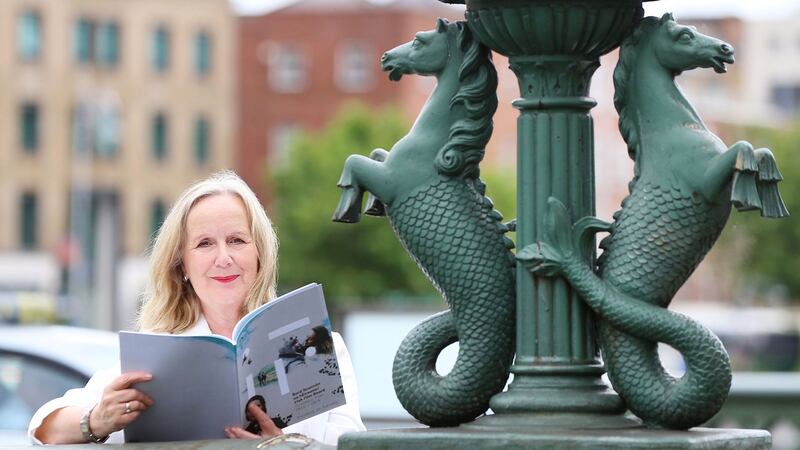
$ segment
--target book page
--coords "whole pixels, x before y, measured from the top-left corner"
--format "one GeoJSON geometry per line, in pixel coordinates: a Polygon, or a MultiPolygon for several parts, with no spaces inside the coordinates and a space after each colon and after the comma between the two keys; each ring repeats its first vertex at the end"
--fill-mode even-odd
{"type": "Polygon", "coordinates": [[[237,366],[243,428],[253,431],[257,426],[246,413],[246,407],[249,402],[255,402],[266,411],[276,425],[282,428],[318,414],[345,403],[341,379],[331,337],[331,328],[320,285],[312,284],[287,294],[269,303],[267,308],[252,317],[238,330],[237,349],[237,366]]]}
{"type": "Polygon", "coordinates": [[[120,348],[122,372],[143,371],[153,374],[153,380],[134,386],[154,399],[155,403],[125,429],[126,442],[153,442],[210,439],[225,439],[224,427],[237,425],[240,411],[237,389],[234,345],[224,338],[217,336],[188,336],[127,332],[120,332],[120,348]]]}

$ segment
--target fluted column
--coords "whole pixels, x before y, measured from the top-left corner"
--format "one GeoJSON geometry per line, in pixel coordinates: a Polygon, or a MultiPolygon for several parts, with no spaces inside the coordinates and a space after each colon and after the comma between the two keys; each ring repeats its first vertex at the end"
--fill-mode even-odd
{"type": "MultiPolygon", "coordinates": [[[[595,213],[593,127],[590,110],[597,103],[588,96],[591,78],[599,63],[599,57],[617,46],[642,15],[641,2],[628,0],[563,1],[553,0],[467,0],[467,20],[482,42],[509,58],[511,68],[518,78],[521,97],[512,103],[520,112],[518,123],[518,157],[517,244],[520,249],[542,239],[544,214],[548,197],[553,196],[567,205],[573,220],[595,213]]],[[[562,278],[534,277],[519,264],[517,270],[517,355],[513,368],[514,380],[508,391],[495,396],[490,403],[496,414],[477,421],[475,426],[508,425],[510,418],[528,426],[562,424],[567,420],[583,427],[611,427],[632,425],[620,415],[625,410],[621,400],[600,378],[604,371],[595,338],[593,314],[562,278]]]]}

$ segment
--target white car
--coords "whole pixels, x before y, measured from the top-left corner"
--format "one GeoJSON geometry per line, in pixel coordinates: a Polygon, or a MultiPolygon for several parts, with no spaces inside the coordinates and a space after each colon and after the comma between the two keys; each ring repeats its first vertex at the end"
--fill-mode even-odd
{"type": "Polygon", "coordinates": [[[100,369],[112,367],[119,362],[118,338],[116,333],[91,329],[62,326],[30,326],[0,325],[0,442],[5,445],[28,445],[27,426],[34,412],[44,403],[63,394],[66,390],[84,386],[93,373],[100,369]]]}

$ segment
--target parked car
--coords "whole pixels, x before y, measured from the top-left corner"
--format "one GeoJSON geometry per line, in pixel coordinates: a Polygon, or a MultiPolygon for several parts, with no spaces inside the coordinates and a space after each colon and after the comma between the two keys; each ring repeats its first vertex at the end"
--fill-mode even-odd
{"type": "Polygon", "coordinates": [[[0,326],[0,442],[5,445],[23,445],[28,443],[27,426],[34,412],[43,404],[70,389],[84,386],[93,373],[99,369],[112,367],[119,362],[118,339],[116,333],[91,329],[62,326],[6,326],[0,326]]]}

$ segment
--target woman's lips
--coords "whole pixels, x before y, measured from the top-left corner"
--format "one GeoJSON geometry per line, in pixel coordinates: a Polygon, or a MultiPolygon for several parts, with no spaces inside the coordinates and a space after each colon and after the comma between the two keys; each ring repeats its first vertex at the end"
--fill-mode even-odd
{"type": "Polygon", "coordinates": [[[218,277],[210,277],[213,279],[219,282],[224,283],[228,283],[234,281],[235,279],[239,277],[239,275],[230,275],[232,276],[218,277]]]}

